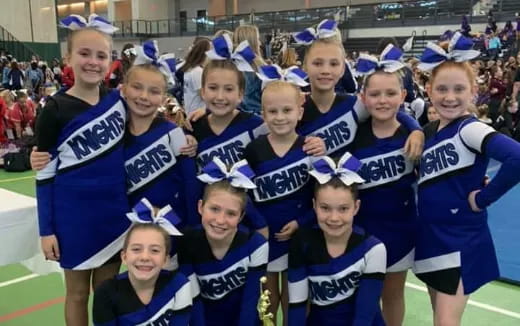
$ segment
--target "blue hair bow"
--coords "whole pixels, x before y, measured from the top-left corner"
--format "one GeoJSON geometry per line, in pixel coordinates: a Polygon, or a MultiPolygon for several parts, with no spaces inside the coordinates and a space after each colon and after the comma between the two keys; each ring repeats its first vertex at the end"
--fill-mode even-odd
{"type": "Polygon", "coordinates": [[[262,81],[262,89],[269,83],[278,80],[287,82],[295,85],[299,87],[309,86],[305,79],[307,79],[307,74],[303,70],[296,66],[290,67],[283,71],[278,65],[261,65],[257,74],[262,81]]]}
{"type": "Polygon", "coordinates": [[[450,60],[457,62],[462,62],[471,60],[479,56],[480,52],[472,49],[473,44],[472,40],[463,36],[460,32],[456,32],[450,41],[447,52],[439,46],[431,42],[428,43],[420,59],[421,62],[419,63],[418,68],[425,71],[430,71],[444,62],[450,60]]]}
{"type": "Polygon", "coordinates": [[[238,70],[254,72],[252,65],[256,56],[253,50],[249,45],[248,41],[243,41],[237,46],[233,53],[233,44],[231,39],[227,33],[212,40],[213,48],[206,52],[207,57],[212,60],[231,60],[236,65],[238,70]]]}
{"type": "Polygon", "coordinates": [[[104,33],[108,34],[112,34],[119,29],[111,24],[111,23],[102,17],[96,14],[91,14],[88,19],[88,21],[82,16],[73,14],[61,20],[59,26],[65,28],[72,30],[77,30],[89,27],[94,28],[104,33]]]}
{"type": "Polygon", "coordinates": [[[133,64],[135,65],[144,64],[148,63],[157,66],[162,73],[166,76],[170,85],[171,86],[175,84],[175,80],[174,77],[176,69],[176,62],[174,53],[169,53],[159,56],[159,50],[157,45],[157,41],[153,40],[143,42],[143,45],[135,48],[136,57],[133,64]]]}
{"type": "Polygon", "coordinates": [[[330,157],[326,156],[315,158],[311,158],[313,169],[308,172],[317,179],[320,184],[324,184],[330,181],[334,177],[338,177],[345,185],[349,186],[355,183],[363,183],[366,181],[356,173],[361,167],[362,163],[348,152],[346,152],[340,159],[337,165],[330,157]]]}
{"type": "Polygon", "coordinates": [[[388,44],[383,51],[380,56],[380,60],[373,56],[366,54],[360,54],[356,66],[356,70],[359,74],[364,75],[369,75],[373,73],[378,70],[382,70],[386,72],[394,72],[404,67],[404,65],[401,60],[403,53],[399,48],[391,44],[388,44]]]}
{"type": "Polygon", "coordinates": [[[248,189],[252,189],[257,188],[252,179],[255,175],[245,159],[234,164],[229,171],[226,166],[218,157],[214,157],[212,161],[207,164],[202,170],[202,174],[197,178],[203,182],[211,184],[223,180],[228,180],[233,187],[248,189]]]}
{"type": "Polygon", "coordinates": [[[173,236],[178,236],[183,234],[175,227],[182,221],[178,217],[173,210],[170,205],[168,205],[159,210],[155,215],[152,204],[145,198],[143,198],[135,205],[132,212],[126,214],[129,220],[135,223],[152,223],[157,225],[161,227],[169,234],[173,236]]]}
{"type": "Polygon", "coordinates": [[[329,38],[335,36],[337,33],[336,26],[337,28],[337,22],[333,20],[328,20],[326,19],[319,23],[316,29],[312,27],[307,28],[301,32],[293,34],[294,40],[295,38],[296,43],[308,45],[314,42],[315,40],[329,38]]]}

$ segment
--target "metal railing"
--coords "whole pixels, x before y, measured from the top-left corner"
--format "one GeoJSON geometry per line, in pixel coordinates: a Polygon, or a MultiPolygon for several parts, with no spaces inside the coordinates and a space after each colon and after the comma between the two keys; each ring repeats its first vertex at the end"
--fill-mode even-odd
{"type": "MultiPolygon", "coordinates": [[[[254,15],[244,14],[239,15],[160,20],[140,20],[118,21],[112,23],[120,29],[113,37],[137,37],[141,38],[175,36],[213,35],[216,31],[223,29],[233,30],[242,23],[253,23],[263,32],[278,31],[296,31],[317,23],[326,18],[333,18],[340,22],[340,29],[351,28],[405,26],[447,24],[459,24],[462,15],[466,15],[470,23],[487,22],[487,12],[475,10],[480,0],[416,0],[403,2],[350,6],[305,9],[255,13],[254,15]]],[[[514,19],[514,11],[502,11],[502,2],[507,0],[501,0],[494,7],[494,15],[497,20],[514,19]]]]}
{"type": "Polygon", "coordinates": [[[15,58],[20,61],[30,61],[31,57],[37,54],[33,50],[13,36],[10,32],[1,26],[0,27],[0,49],[2,49],[13,56],[15,58]]]}

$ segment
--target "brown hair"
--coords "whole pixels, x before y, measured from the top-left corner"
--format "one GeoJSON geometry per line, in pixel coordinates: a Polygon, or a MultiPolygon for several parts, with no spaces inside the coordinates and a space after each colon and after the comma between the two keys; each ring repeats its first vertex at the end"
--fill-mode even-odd
{"type": "Polygon", "coordinates": [[[152,223],[134,223],[130,228],[126,236],[124,241],[122,250],[125,251],[127,250],[129,243],[131,237],[134,232],[140,230],[154,230],[158,232],[162,235],[164,242],[165,252],[168,257],[171,249],[171,239],[169,234],[163,228],[156,224],[152,223]]]}
{"type": "Polygon", "coordinates": [[[281,51],[280,53],[279,60],[279,64],[281,68],[285,69],[298,64],[297,60],[297,56],[296,52],[294,48],[288,48],[284,50],[286,51],[281,51]]]}
{"type": "Polygon", "coordinates": [[[112,49],[112,44],[113,44],[111,36],[105,33],[104,33],[97,29],[92,27],[87,27],[77,30],[71,31],[68,36],[67,39],[67,52],[69,55],[72,53],[73,45],[74,38],[81,33],[85,31],[93,31],[98,33],[104,37],[108,41],[109,45],[109,49],[108,53],[109,57],[112,49]]]}
{"type": "Polygon", "coordinates": [[[134,65],[129,69],[124,78],[123,83],[127,83],[130,79],[130,76],[135,72],[139,70],[143,70],[156,73],[161,75],[163,77],[164,83],[164,87],[163,92],[167,92],[166,91],[168,85],[168,81],[166,76],[160,71],[158,67],[150,63],[145,63],[147,64],[134,65]]]}
{"type": "Polygon", "coordinates": [[[259,32],[258,28],[254,25],[241,25],[236,28],[233,34],[233,42],[235,47],[239,45],[243,41],[247,40],[249,44],[256,56],[253,66],[254,66],[255,70],[261,65],[265,63],[261,55],[260,46],[259,36],[259,32]]]}
{"type": "Polygon", "coordinates": [[[364,77],[363,82],[363,87],[362,85],[363,92],[365,91],[368,85],[371,78],[375,75],[392,75],[397,79],[400,86],[400,89],[404,89],[403,80],[402,81],[402,76],[399,71],[393,72],[386,72],[383,70],[377,70],[377,71],[371,74],[364,77]]]}
{"type": "Polygon", "coordinates": [[[239,90],[242,94],[245,89],[245,78],[242,72],[238,70],[235,64],[230,60],[210,60],[205,66],[202,73],[201,82],[203,89],[206,84],[206,79],[209,72],[216,69],[220,69],[232,71],[236,74],[238,83],[239,90]]]}
{"type": "Polygon", "coordinates": [[[247,202],[247,194],[244,189],[235,187],[231,185],[229,181],[224,180],[213,183],[206,185],[203,195],[202,200],[203,205],[208,199],[212,192],[217,191],[224,191],[239,198],[241,202],[241,213],[243,213],[245,209],[247,202]]]}
{"type": "Polygon", "coordinates": [[[197,42],[196,41],[188,54],[185,59],[185,63],[180,69],[181,71],[186,72],[193,68],[197,66],[202,66],[206,59],[206,51],[210,50],[211,46],[210,40],[206,38],[200,38],[197,42]]]}
{"type": "Polygon", "coordinates": [[[341,188],[346,190],[347,191],[351,192],[354,201],[358,199],[358,187],[356,183],[351,184],[353,185],[348,186],[338,177],[334,176],[327,182],[323,184],[321,184],[318,182],[315,183],[314,192],[314,197],[317,197],[318,192],[322,189],[327,187],[331,187],[335,189],[341,188]]]}

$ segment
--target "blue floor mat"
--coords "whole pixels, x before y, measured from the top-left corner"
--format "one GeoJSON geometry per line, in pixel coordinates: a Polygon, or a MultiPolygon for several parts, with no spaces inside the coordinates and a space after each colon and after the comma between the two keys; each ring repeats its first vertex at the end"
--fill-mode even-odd
{"type": "MultiPolygon", "coordinates": [[[[509,192],[488,208],[489,219],[488,217],[489,224],[496,248],[500,269],[501,277],[516,282],[520,282],[520,185],[517,186],[509,191],[509,192]]],[[[497,162],[493,162],[489,165],[488,174],[492,176],[495,174],[499,166],[497,162]]]]}

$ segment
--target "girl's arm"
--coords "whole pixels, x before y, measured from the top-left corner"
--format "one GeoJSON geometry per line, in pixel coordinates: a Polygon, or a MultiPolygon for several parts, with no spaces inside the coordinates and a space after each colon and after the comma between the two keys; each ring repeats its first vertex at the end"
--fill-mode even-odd
{"type": "Polygon", "coordinates": [[[299,326],[306,325],[306,314],[309,290],[306,267],[304,258],[305,254],[302,249],[303,243],[301,236],[301,231],[298,231],[293,238],[291,242],[288,257],[289,261],[288,274],[289,310],[288,311],[288,326],[299,326]]]}
{"type": "Polygon", "coordinates": [[[239,326],[251,326],[260,325],[257,309],[257,305],[260,294],[260,278],[266,274],[266,270],[268,259],[268,244],[266,240],[262,235],[254,234],[251,240],[252,252],[250,256],[250,260],[249,269],[247,273],[246,280],[242,297],[242,301],[240,309],[240,313],[239,326]]]}
{"type": "Polygon", "coordinates": [[[366,265],[364,273],[361,277],[356,297],[355,306],[355,313],[352,325],[355,326],[367,326],[372,325],[377,312],[380,310],[379,303],[381,296],[383,286],[384,276],[386,269],[386,248],[382,243],[378,243],[371,248],[365,256],[366,265]]]}
{"type": "Polygon", "coordinates": [[[461,129],[460,134],[465,144],[471,148],[481,153],[502,163],[501,167],[489,184],[481,189],[476,189],[470,195],[470,204],[475,204],[474,210],[485,208],[497,200],[509,190],[520,182],[520,144],[514,140],[500,133],[496,133],[494,129],[480,122],[476,122],[466,125],[461,129]]]}
{"type": "MultiPolygon", "coordinates": [[[[54,182],[54,178],[56,174],[58,161],[57,157],[57,153],[51,153],[50,162],[40,171],[36,174],[36,192],[40,235],[42,238],[42,249],[46,258],[53,260],[59,260],[60,255],[58,243],[54,233],[53,204],[54,182]]],[[[37,130],[36,139],[37,147],[43,151],[48,151],[56,145],[59,133],[55,103],[50,100],[37,120],[37,130]]]]}

